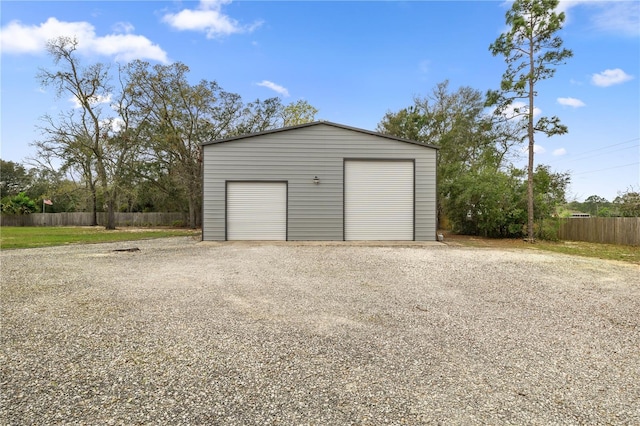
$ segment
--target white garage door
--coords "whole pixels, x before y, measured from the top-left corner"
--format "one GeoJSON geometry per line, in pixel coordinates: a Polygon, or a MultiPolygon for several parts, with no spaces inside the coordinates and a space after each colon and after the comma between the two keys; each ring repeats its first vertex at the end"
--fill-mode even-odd
{"type": "Polygon", "coordinates": [[[227,182],[227,240],[286,240],[287,220],[287,182],[227,182]]]}
{"type": "Polygon", "coordinates": [[[345,162],[345,240],[414,240],[414,161],[361,161],[351,160],[345,162]]]}

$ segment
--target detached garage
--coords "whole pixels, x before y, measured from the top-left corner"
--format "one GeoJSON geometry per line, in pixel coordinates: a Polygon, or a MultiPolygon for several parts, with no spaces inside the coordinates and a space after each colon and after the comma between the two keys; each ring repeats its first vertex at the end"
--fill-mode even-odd
{"type": "Polygon", "coordinates": [[[203,240],[215,241],[236,240],[363,240],[436,241],[436,147],[329,122],[314,122],[306,124],[211,142],[203,145],[203,240]]]}

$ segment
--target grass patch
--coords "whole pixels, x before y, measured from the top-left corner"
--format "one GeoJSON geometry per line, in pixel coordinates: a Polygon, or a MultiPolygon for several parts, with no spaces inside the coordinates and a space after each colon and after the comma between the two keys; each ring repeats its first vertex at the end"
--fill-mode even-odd
{"type": "Polygon", "coordinates": [[[196,230],[174,229],[154,229],[124,228],[113,230],[106,230],[102,227],[0,227],[0,246],[1,250],[9,249],[28,248],[54,246],[72,244],[99,243],[106,242],[127,241],[178,236],[196,236],[200,231],[196,230]]]}
{"type": "Polygon", "coordinates": [[[444,242],[470,247],[500,248],[507,249],[528,249],[548,251],[564,254],[620,261],[640,265],[640,247],[620,245],[570,241],[552,242],[538,240],[533,244],[527,243],[520,239],[494,239],[470,236],[447,234],[444,242]]]}
{"type": "Polygon", "coordinates": [[[549,242],[541,241],[534,244],[531,248],[560,253],[588,257],[593,257],[602,259],[622,261],[636,264],[640,264],[640,247],[620,245],[583,242],[566,241],[562,242],[549,242]]]}

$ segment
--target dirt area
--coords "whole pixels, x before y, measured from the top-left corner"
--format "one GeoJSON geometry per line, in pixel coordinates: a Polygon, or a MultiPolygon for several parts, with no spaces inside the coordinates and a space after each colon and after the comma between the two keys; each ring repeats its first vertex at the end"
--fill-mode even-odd
{"type": "Polygon", "coordinates": [[[518,424],[640,424],[640,277],[636,265],[528,250],[459,245],[455,236],[445,236],[445,244],[385,245],[331,244],[205,243],[190,237],[4,251],[0,253],[2,265],[0,370],[0,418],[3,424],[220,424],[237,425],[518,424]]]}
{"type": "Polygon", "coordinates": [[[500,249],[501,248],[509,249],[514,248],[526,248],[531,245],[522,239],[495,239],[473,236],[459,235],[446,231],[439,231],[444,237],[444,243],[451,245],[465,246],[488,247],[500,249]]]}

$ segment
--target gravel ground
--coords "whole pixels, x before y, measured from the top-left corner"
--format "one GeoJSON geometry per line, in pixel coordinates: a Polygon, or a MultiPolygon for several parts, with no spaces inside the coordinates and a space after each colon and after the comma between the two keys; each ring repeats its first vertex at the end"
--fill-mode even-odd
{"type": "Polygon", "coordinates": [[[527,424],[640,424],[640,269],[634,265],[525,250],[476,249],[441,245],[382,246],[341,244],[263,244],[201,243],[187,237],[144,241],[2,251],[2,308],[0,418],[6,424],[97,424],[120,425],[155,424],[213,424],[236,425],[527,424]],[[135,252],[114,252],[129,247],[141,248],[135,252]]]}

